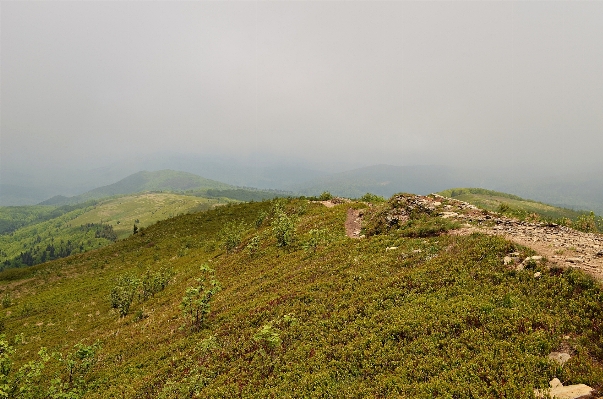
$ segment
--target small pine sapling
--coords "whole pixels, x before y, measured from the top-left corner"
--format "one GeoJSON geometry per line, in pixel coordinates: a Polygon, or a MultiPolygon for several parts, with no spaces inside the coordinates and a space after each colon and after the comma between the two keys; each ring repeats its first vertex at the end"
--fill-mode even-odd
{"type": "Polygon", "coordinates": [[[202,276],[196,279],[197,286],[187,288],[184,296],[180,305],[183,315],[194,331],[198,331],[203,327],[210,312],[210,304],[214,295],[221,290],[220,282],[215,277],[215,271],[205,264],[201,267],[202,276]]]}

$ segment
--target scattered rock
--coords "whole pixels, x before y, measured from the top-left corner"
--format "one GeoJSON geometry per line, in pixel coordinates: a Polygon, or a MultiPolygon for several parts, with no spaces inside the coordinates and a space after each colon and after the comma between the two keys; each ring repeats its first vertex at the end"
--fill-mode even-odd
{"type": "Polygon", "coordinates": [[[440,215],[441,217],[447,219],[445,218],[457,217],[458,215],[458,213],[454,212],[442,212],[440,215]]]}
{"type": "Polygon", "coordinates": [[[594,389],[584,384],[564,386],[558,378],[555,378],[549,382],[550,388],[547,395],[545,390],[535,389],[534,393],[537,398],[545,398],[547,397],[557,399],[569,399],[590,398],[594,390],[594,389]]]}
{"type": "Polygon", "coordinates": [[[534,278],[540,278],[541,276],[541,272],[538,272],[534,273],[534,278]]]}
{"type": "Polygon", "coordinates": [[[388,247],[387,246],[386,251],[395,250],[399,248],[394,246],[393,246],[392,247],[388,247]]]}
{"type": "Polygon", "coordinates": [[[512,257],[506,256],[505,256],[503,260],[503,264],[506,265],[508,265],[514,263],[514,259],[512,257]]]}
{"type": "Polygon", "coordinates": [[[566,262],[575,263],[583,263],[583,259],[581,258],[576,257],[572,257],[570,258],[566,258],[566,262]]]}
{"type": "Polygon", "coordinates": [[[420,249],[416,249],[411,252],[415,253],[420,253],[423,251],[420,249]]]}
{"type": "Polygon", "coordinates": [[[561,352],[552,352],[546,357],[549,359],[557,363],[562,366],[572,357],[567,353],[561,352]]]}

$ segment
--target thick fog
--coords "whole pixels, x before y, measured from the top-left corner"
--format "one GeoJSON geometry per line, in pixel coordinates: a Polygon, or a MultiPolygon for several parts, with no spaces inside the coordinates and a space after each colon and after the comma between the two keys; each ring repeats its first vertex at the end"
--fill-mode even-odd
{"type": "Polygon", "coordinates": [[[3,183],[15,184],[34,177],[47,182],[57,176],[145,159],[182,156],[266,163],[294,163],[311,168],[335,170],[374,164],[409,165],[442,165],[564,173],[601,168],[603,134],[603,2],[467,2],[463,1],[313,2],[6,2],[1,2],[0,61],[1,70],[0,177],[3,183]]]}

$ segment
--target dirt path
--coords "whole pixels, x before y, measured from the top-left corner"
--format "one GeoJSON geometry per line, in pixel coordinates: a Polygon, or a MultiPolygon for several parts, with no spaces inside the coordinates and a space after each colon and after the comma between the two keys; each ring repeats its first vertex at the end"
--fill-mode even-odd
{"type": "MultiPolygon", "coordinates": [[[[603,281],[603,234],[598,234],[581,232],[567,227],[551,224],[526,222],[508,218],[496,213],[484,211],[468,203],[432,194],[428,196],[416,196],[416,202],[422,204],[442,217],[454,219],[465,224],[462,228],[451,232],[451,234],[466,235],[476,232],[493,235],[501,236],[515,243],[531,248],[557,266],[578,268],[603,281]]],[[[349,208],[347,214],[345,225],[346,235],[351,238],[361,238],[360,232],[362,223],[363,211],[349,208]]],[[[333,201],[320,201],[324,206],[331,207],[350,200],[337,199],[333,201]]]]}
{"type": "MultiPolygon", "coordinates": [[[[581,232],[567,227],[551,224],[526,222],[501,216],[497,214],[473,210],[469,212],[448,212],[448,217],[472,223],[452,234],[469,234],[476,232],[500,236],[519,244],[533,249],[540,255],[545,257],[552,263],[562,267],[572,267],[581,269],[598,279],[603,280],[603,235],[599,234],[581,232]]],[[[459,201],[454,201],[460,203],[462,208],[468,205],[459,201]]]]}
{"type": "Polygon", "coordinates": [[[357,239],[361,238],[360,234],[361,230],[362,215],[360,210],[350,208],[347,213],[347,217],[345,223],[345,230],[348,237],[357,239]]]}

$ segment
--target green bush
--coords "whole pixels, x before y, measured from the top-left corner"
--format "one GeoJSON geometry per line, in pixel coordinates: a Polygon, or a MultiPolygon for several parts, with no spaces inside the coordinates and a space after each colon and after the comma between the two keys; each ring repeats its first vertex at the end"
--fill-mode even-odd
{"type": "Polygon", "coordinates": [[[327,201],[333,199],[333,195],[328,191],[324,191],[319,197],[319,200],[322,201],[327,201]]]}
{"type": "Polygon", "coordinates": [[[309,253],[313,253],[317,251],[318,246],[325,244],[327,241],[327,229],[311,229],[308,233],[309,238],[302,244],[303,249],[309,253]]]}
{"type": "Polygon", "coordinates": [[[262,326],[256,333],[253,337],[254,341],[260,344],[266,349],[274,349],[281,345],[281,339],[279,334],[279,330],[273,327],[272,321],[262,326]]]}
{"type": "Polygon", "coordinates": [[[220,282],[215,277],[215,271],[205,264],[201,266],[202,276],[196,279],[197,286],[187,288],[180,306],[184,317],[189,323],[192,329],[196,331],[200,330],[203,326],[210,312],[210,304],[214,295],[221,290],[220,282]]]}
{"type": "Polygon", "coordinates": [[[233,252],[240,244],[242,240],[243,235],[247,228],[246,224],[242,221],[230,221],[224,225],[219,235],[227,252],[233,252]]]}
{"type": "Polygon", "coordinates": [[[592,211],[588,214],[582,215],[573,223],[573,227],[577,230],[590,233],[594,233],[598,231],[597,226],[595,219],[595,215],[592,211]]]}
{"type": "Polygon", "coordinates": [[[260,244],[260,237],[256,235],[257,236],[253,236],[245,247],[249,255],[253,257],[258,252],[260,244]]]}
{"type": "Polygon", "coordinates": [[[386,201],[384,197],[380,196],[371,193],[367,193],[361,197],[360,201],[372,203],[381,203],[386,201]]]}
{"type": "Polygon", "coordinates": [[[13,301],[10,292],[7,292],[3,295],[2,300],[2,306],[3,308],[7,308],[13,305],[13,301]]]}
{"type": "Polygon", "coordinates": [[[148,270],[145,272],[140,280],[139,299],[142,301],[146,301],[147,299],[164,290],[167,286],[174,275],[174,271],[162,269],[155,272],[148,270]]]}
{"type": "Polygon", "coordinates": [[[272,230],[275,237],[277,241],[277,246],[282,247],[288,246],[292,244],[295,240],[296,220],[294,217],[288,215],[282,210],[278,209],[272,221],[272,230]]]}
{"type": "Polygon", "coordinates": [[[65,355],[57,352],[50,355],[45,348],[41,348],[38,353],[39,358],[27,362],[18,369],[14,370],[12,356],[15,352],[14,348],[9,345],[4,335],[0,335],[0,398],[8,398],[40,399],[44,398],[57,399],[78,399],[84,396],[89,388],[89,376],[92,369],[98,359],[97,355],[100,348],[98,342],[92,345],[76,344],[71,352],[65,355]],[[48,368],[59,371],[52,379],[43,373],[47,365],[51,362],[55,364],[48,368]]]}
{"type": "Polygon", "coordinates": [[[265,211],[260,211],[255,221],[255,225],[258,230],[263,224],[268,215],[265,211]]]}
{"type": "Polygon", "coordinates": [[[120,317],[125,317],[128,313],[136,294],[140,281],[133,276],[128,274],[129,275],[120,276],[117,280],[116,284],[113,288],[110,295],[111,303],[112,307],[118,310],[120,317]]]}

